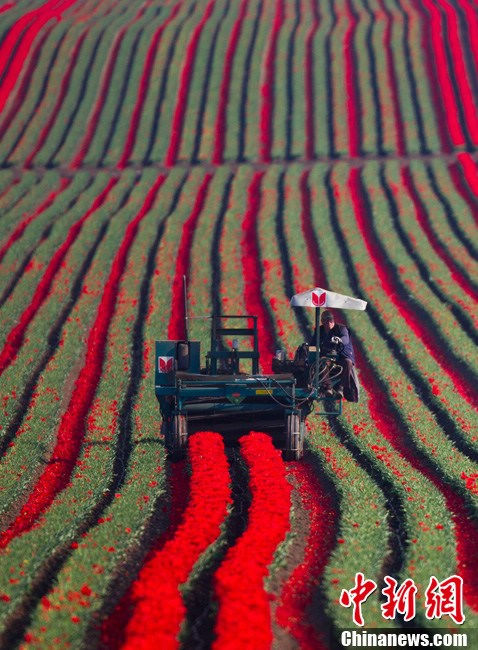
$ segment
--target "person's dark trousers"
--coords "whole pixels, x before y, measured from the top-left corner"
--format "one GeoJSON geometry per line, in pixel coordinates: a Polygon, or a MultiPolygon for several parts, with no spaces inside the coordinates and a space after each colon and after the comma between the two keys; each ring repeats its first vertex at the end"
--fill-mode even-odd
{"type": "Polygon", "coordinates": [[[338,360],[342,368],[341,379],[341,385],[342,385],[345,398],[351,401],[357,401],[356,391],[357,390],[353,376],[353,362],[349,359],[345,357],[341,356],[338,360]]]}
{"type": "Polygon", "coordinates": [[[336,364],[341,366],[340,379],[340,384],[336,384],[334,388],[338,388],[342,383],[342,376],[344,372],[341,358],[340,357],[331,361],[327,359],[326,362],[327,366],[328,366],[326,371],[321,373],[321,379],[320,386],[322,391],[324,391],[332,389],[336,379],[338,379],[337,370],[336,364]],[[332,368],[335,364],[335,370],[332,368]]]}

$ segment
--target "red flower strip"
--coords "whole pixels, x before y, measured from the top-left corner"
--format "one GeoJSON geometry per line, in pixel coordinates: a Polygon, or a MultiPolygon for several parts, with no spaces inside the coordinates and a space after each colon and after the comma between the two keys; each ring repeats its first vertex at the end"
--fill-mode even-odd
{"type": "MultiPolygon", "coordinates": [[[[397,423],[395,417],[383,396],[383,391],[371,367],[363,357],[360,348],[356,348],[357,363],[360,368],[360,380],[368,396],[368,406],[370,415],[382,436],[389,441],[396,450],[416,469],[429,479],[441,492],[445,498],[453,519],[457,544],[458,570],[464,580],[465,588],[465,597],[467,604],[475,610],[478,610],[478,565],[471,559],[478,555],[478,524],[470,519],[463,498],[455,493],[449,486],[444,483],[434,470],[419,460],[401,428],[397,423]]],[[[309,257],[315,273],[327,283],[319,256],[309,257]]]]}
{"type": "Polygon", "coordinates": [[[232,30],[225,56],[219,96],[218,108],[214,130],[215,134],[214,148],[212,158],[213,164],[222,164],[224,151],[227,122],[226,112],[229,99],[229,92],[232,73],[232,67],[237,46],[240,36],[243,22],[247,12],[249,0],[241,0],[239,11],[232,30]]]}
{"type": "Polygon", "coordinates": [[[99,90],[95,104],[92,109],[86,128],[85,134],[71,163],[70,167],[75,169],[80,167],[89,149],[92,140],[96,132],[99,120],[105,104],[115,66],[117,62],[118,54],[121,44],[126,33],[131,26],[140,19],[146,10],[147,4],[144,2],[134,17],[124,25],[116,34],[103,69],[99,90]]]}
{"type": "Polygon", "coordinates": [[[21,178],[17,177],[11,181],[11,184],[5,186],[5,187],[0,193],[0,200],[4,198],[8,192],[9,193],[12,189],[12,187],[19,184],[21,178]]]}
{"type": "Polygon", "coordinates": [[[0,48],[0,67],[2,72],[6,72],[0,85],[0,112],[2,111],[7,101],[12,90],[17,82],[25,61],[31,49],[36,37],[43,27],[51,20],[55,20],[60,21],[63,13],[77,0],[65,0],[58,5],[58,0],[50,0],[38,9],[30,12],[18,20],[8,33],[7,37],[0,48]],[[14,56],[9,65],[9,59],[12,51],[7,46],[8,42],[10,48],[15,44],[19,35],[18,25],[28,23],[28,16],[35,16],[26,30],[14,56]]]}
{"type": "Polygon", "coordinates": [[[394,64],[391,43],[391,38],[392,18],[383,0],[378,0],[380,9],[386,17],[386,25],[383,37],[383,43],[386,59],[386,65],[388,81],[388,85],[391,95],[393,107],[396,136],[396,150],[399,155],[404,155],[406,152],[404,128],[400,107],[398,83],[397,78],[397,72],[394,64]]]}
{"type": "Polygon", "coordinates": [[[427,477],[444,496],[447,506],[451,513],[455,529],[458,571],[464,582],[464,597],[466,602],[473,610],[478,611],[478,565],[475,559],[478,555],[478,524],[469,515],[464,499],[443,482],[437,471],[426,465],[418,458],[402,429],[398,424],[383,395],[383,390],[366,361],[362,356],[360,350],[357,350],[357,362],[361,369],[360,376],[361,382],[368,395],[368,406],[370,415],[381,435],[417,470],[427,477]]]}
{"type": "Polygon", "coordinates": [[[184,116],[186,112],[188,100],[189,87],[194,68],[196,56],[196,52],[201,34],[204,26],[210,17],[214,8],[215,0],[210,0],[199,23],[196,26],[193,32],[187,48],[180,76],[178,92],[173,117],[171,129],[171,137],[165,159],[165,166],[173,166],[177,159],[182,135],[184,116]]]}
{"type": "MultiPolygon", "coordinates": [[[[442,99],[440,95],[438,84],[432,59],[433,59],[432,46],[428,34],[428,21],[426,18],[420,19],[417,14],[412,10],[411,5],[404,3],[403,8],[409,19],[410,28],[409,33],[411,33],[417,29],[421,35],[421,47],[423,51],[425,69],[428,79],[431,97],[436,116],[436,125],[440,140],[442,149],[445,153],[449,153],[451,149],[449,136],[446,127],[446,118],[442,99]],[[417,21],[421,24],[416,26],[417,21]]],[[[415,0],[412,1],[416,9],[415,0]]]]}
{"type": "MultiPolygon", "coordinates": [[[[452,141],[455,146],[461,146],[465,144],[465,139],[459,118],[456,101],[450,76],[453,72],[448,69],[445,47],[442,34],[444,33],[440,13],[435,4],[427,0],[423,0],[423,4],[428,10],[428,15],[423,16],[423,21],[430,25],[431,43],[432,51],[428,51],[425,55],[428,61],[427,65],[434,67],[441,96],[437,96],[434,80],[434,75],[430,76],[431,91],[435,93],[434,100],[435,106],[443,104],[443,115],[452,141]]],[[[413,0],[413,4],[422,15],[418,0],[413,0]]],[[[437,120],[440,121],[440,115],[437,120]]]]}
{"type": "MultiPolygon", "coordinates": [[[[45,4],[25,14],[16,20],[9,29],[7,34],[0,47],[0,77],[4,75],[9,65],[11,54],[19,40],[23,37],[27,28],[32,25],[38,16],[44,11],[55,5],[58,0],[48,0],[45,4]]],[[[3,7],[10,9],[15,3],[8,3],[3,7]]]]}
{"type": "Polygon", "coordinates": [[[135,609],[126,629],[126,639],[123,648],[145,649],[160,648],[167,650],[180,647],[177,638],[186,610],[178,587],[186,582],[197,560],[220,535],[220,527],[227,515],[227,509],[231,501],[230,480],[223,440],[219,434],[211,432],[202,432],[189,437],[189,452],[192,469],[190,499],[182,520],[173,538],[166,542],[161,550],[154,554],[141,570],[131,590],[131,596],[135,609]]]}
{"type": "Polygon", "coordinates": [[[471,51],[475,64],[475,68],[471,74],[475,74],[478,67],[478,17],[476,13],[476,9],[473,2],[469,2],[466,0],[457,0],[457,3],[464,12],[466,17],[467,35],[470,40],[471,46],[471,51]]]}
{"type": "Polygon", "coordinates": [[[306,138],[305,149],[305,155],[308,160],[314,159],[315,155],[315,110],[314,87],[314,38],[319,26],[320,22],[317,0],[310,0],[311,11],[313,18],[306,36],[305,45],[305,110],[306,114],[305,119],[305,134],[306,138]]]}
{"type": "Polygon", "coordinates": [[[242,233],[241,245],[244,282],[244,300],[246,308],[249,314],[258,316],[258,328],[259,350],[262,367],[266,373],[270,371],[274,351],[273,326],[270,315],[264,305],[261,287],[262,283],[263,271],[261,263],[259,242],[257,231],[257,219],[260,207],[261,197],[261,183],[264,172],[256,172],[248,189],[248,202],[242,225],[242,233]]]}
{"type": "Polygon", "coordinates": [[[5,254],[12,244],[20,238],[28,225],[49,207],[53,204],[58,195],[62,192],[71,184],[71,178],[63,178],[60,182],[59,187],[50,193],[47,197],[38,207],[35,211],[23,219],[16,227],[4,245],[0,247],[0,262],[1,262],[5,254]]]}
{"type": "Polygon", "coordinates": [[[162,35],[167,26],[173,21],[182,6],[182,2],[178,2],[172,9],[170,14],[163,24],[160,25],[154,34],[147,52],[144,66],[142,72],[137,96],[134,108],[132,114],[124,148],[117,166],[118,169],[125,169],[136,141],[136,136],[142,112],[149,88],[152,69],[162,35]]]}
{"type": "Polygon", "coordinates": [[[11,2],[8,2],[1,6],[0,7],[0,14],[5,12],[15,6],[15,3],[11,2]]]}
{"type": "Polygon", "coordinates": [[[275,67],[275,59],[279,34],[284,20],[284,0],[276,0],[276,10],[267,51],[264,63],[264,78],[260,88],[261,97],[262,99],[260,109],[260,155],[263,162],[271,162],[271,153],[273,130],[275,67]]]}
{"type": "Polygon", "coordinates": [[[212,178],[212,174],[208,173],[205,176],[197,194],[191,214],[183,226],[181,239],[176,260],[176,267],[172,291],[172,307],[168,330],[168,338],[174,340],[180,340],[185,338],[185,323],[184,286],[183,277],[186,276],[186,280],[189,280],[190,259],[195,229],[206,199],[209,184],[212,178]]]}
{"type": "Polygon", "coordinates": [[[310,171],[305,169],[301,174],[300,181],[301,207],[301,227],[308,255],[309,261],[313,270],[315,286],[326,286],[326,280],[321,266],[320,255],[316,234],[313,223],[311,208],[311,202],[310,189],[308,183],[310,171]]]}
{"type": "MultiPolygon", "coordinates": [[[[451,51],[452,67],[448,72],[444,70],[447,81],[450,83],[450,77],[456,79],[459,95],[454,101],[461,103],[466,123],[466,127],[470,135],[473,145],[478,145],[478,117],[477,107],[473,99],[473,93],[468,76],[465,64],[462,44],[460,38],[456,9],[443,0],[438,0],[439,5],[444,9],[446,17],[446,24],[442,33],[446,34],[451,51]]],[[[425,4],[436,17],[439,12],[435,4],[429,0],[423,0],[425,4]]],[[[439,41],[443,49],[443,37],[439,35],[439,41]]],[[[453,141],[456,146],[462,143],[453,141]]],[[[433,19],[438,21],[437,17],[433,19]]]]}
{"type": "Polygon", "coordinates": [[[32,77],[39,60],[43,46],[54,26],[52,21],[46,30],[43,31],[42,36],[36,43],[35,48],[30,57],[29,63],[22,77],[20,85],[15,94],[15,98],[9,104],[9,109],[5,113],[0,129],[0,140],[10,127],[18,112],[31,86],[32,77]]]}
{"type": "Polygon", "coordinates": [[[449,167],[450,176],[458,193],[467,204],[475,221],[478,225],[478,174],[470,155],[462,153],[457,157],[461,160],[456,163],[452,163],[449,167]]]}
{"type": "Polygon", "coordinates": [[[70,58],[70,62],[61,82],[60,87],[55,105],[51,111],[50,116],[40,132],[37,142],[34,148],[24,161],[24,168],[30,168],[34,159],[43,146],[50,132],[52,127],[56,120],[69,88],[72,75],[82,48],[84,42],[90,27],[86,27],[81,34],[76,43],[70,58]]]}
{"type": "MultiPolygon", "coordinates": [[[[144,566],[148,565],[164,546],[167,541],[173,539],[184,514],[189,496],[190,482],[185,461],[170,463],[169,488],[171,499],[171,503],[169,515],[169,526],[156,541],[153,548],[149,552],[143,564],[144,566]]],[[[101,646],[113,650],[118,650],[124,645],[127,625],[134,611],[133,591],[134,593],[134,582],[121,599],[109,617],[103,622],[101,632],[101,646]]]]}
{"type": "Polygon", "coordinates": [[[294,570],[282,589],[280,605],[277,609],[276,616],[279,625],[290,632],[298,642],[301,650],[321,650],[327,647],[312,625],[305,620],[305,613],[312,600],[313,594],[335,544],[334,526],[336,518],[336,513],[332,497],[324,490],[312,468],[302,462],[289,466],[289,473],[295,477],[303,507],[307,512],[309,519],[309,527],[303,561],[294,570]]]}
{"type": "Polygon", "coordinates": [[[343,48],[345,63],[345,77],[347,109],[347,121],[349,137],[349,154],[352,158],[360,156],[360,130],[359,125],[361,120],[359,91],[357,84],[357,76],[358,72],[357,67],[356,58],[354,54],[354,37],[358,20],[356,16],[352,10],[350,0],[346,0],[345,6],[349,24],[343,40],[343,48]]]}
{"type": "Polygon", "coordinates": [[[478,293],[476,290],[456,265],[453,258],[441,243],[430,225],[430,218],[423,205],[412,181],[409,167],[403,167],[401,170],[401,176],[402,182],[412,200],[418,221],[434,251],[442,260],[448,268],[453,279],[473,300],[478,301],[478,293]]]}
{"type": "Polygon", "coordinates": [[[214,576],[215,588],[219,602],[219,608],[215,631],[217,636],[212,648],[219,650],[252,648],[256,650],[270,648],[272,639],[269,597],[264,588],[263,582],[278,544],[283,541],[289,529],[289,519],[291,486],[286,479],[285,467],[279,450],[275,449],[269,436],[259,432],[252,432],[240,439],[242,453],[248,465],[252,497],[247,528],[234,546],[230,547],[223,562],[214,576]]]}
{"type": "MultiPolygon", "coordinates": [[[[457,157],[464,176],[468,184],[474,195],[478,198],[478,172],[476,163],[469,153],[460,153],[457,157]]],[[[475,220],[478,224],[478,215],[475,208],[473,212],[475,220]]]]}
{"type": "Polygon", "coordinates": [[[15,358],[23,342],[25,331],[49,293],[52,283],[66,255],[78,236],[85,222],[105,201],[109,192],[117,182],[118,178],[112,178],[82,217],[70,227],[66,238],[54,254],[34,293],[31,302],[22,314],[17,325],[9,332],[4,346],[0,353],[0,376],[15,358]]]}
{"type": "Polygon", "coordinates": [[[478,396],[456,370],[451,367],[445,355],[439,342],[435,337],[434,333],[424,326],[413,310],[400,294],[399,288],[384,260],[384,254],[379,242],[369,227],[369,217],[364,202],[359,169],[350,169],[348,185],[352,198],[357,225],[383,288],[391,302],[395,305],[399,313],[429,353],[441,367],[444,373],[448,375],[461,396],[475,408],[478,408],[478,396]]]}
{"type": "MultiPolygon", "coordinates": [[[[51,503],[57,493],[67,486],[81,446],[87,415],[93,401],[98,383],[101,376],[106,347],[108,330],[113,316],[122,275],[126,265],[128,253],[134,241],[140,222],[150,210],[165,177],[161,174],[150,189],[140,210],[133,220],[128,224],[123,239],[114,259],[109,277],[104,288],[95,321],[90,331],[86,347],[86,359],[77,379],[68,407],[62,418],[58,432],[56,445],[50,462],[38,480],[20,514],[10,527],[0,538],[0,548],[5,546],[15,537],[30,529],[39,516],[51,503]]],[[[110,188],[116,183],[118,179],[111,179],[101,196],[104,201],[110,188]]],[[[100,196],[94,201],[99,205],[100,196]]]]}

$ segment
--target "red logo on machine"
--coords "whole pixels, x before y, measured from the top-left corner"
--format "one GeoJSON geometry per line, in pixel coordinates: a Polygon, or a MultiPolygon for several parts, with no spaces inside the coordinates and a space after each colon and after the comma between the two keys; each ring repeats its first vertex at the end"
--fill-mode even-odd
{"type": "Polygon", "coordinates": [[[165,373],[173,371],[174,367],[174,357],[158,357],[158,371],[161,373],[165,373]]]}
{"type": "Polygon", "coordinates": [[[312,304],[315,306],[321,307],[325,305],[326,299],[326,293],[325,291],[319,294],[317,291],[312,291],[312,304]]]}

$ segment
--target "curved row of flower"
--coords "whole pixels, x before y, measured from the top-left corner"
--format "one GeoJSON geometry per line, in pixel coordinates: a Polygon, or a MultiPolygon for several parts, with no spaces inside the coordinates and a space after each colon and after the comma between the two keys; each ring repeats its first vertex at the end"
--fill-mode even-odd
{"type": "MultiPolygon", "coordinates": [[[[0,545],[4,546],[15,536],[29,529],[40,515],[50,504],[57,492],[67,485],[81,446],[84,428],[84,421],[90,409],[103,368],[106,337],[115,308],[121,276],[124,271],[129,250],[136,235],[139,224],[150,209],[165,176],[160,175],[147,193],[143,206],[136,216],[127,226],[123,239],[113,261],[109,277],[105,285],[95,321],[91,329],[88,339],[85,362],[75,382],[75,387],[67,409],[61,421],[53,456],[56,462],[48,467],[39,479],[20,515],[5,533],[1,537],[0,545]]],[[[107,187],[112,186],[117,179],[112,179],[107,187]]]]}
{"type": "MultiPolygon", "coordinates": [[[[37,549],[35,561],[25,569],[25,576],[40,575],[47,569],[49,578],[43,585],[45,601],[38,602],[32,612],[28,633],[45,645],[51,645],[59,634],[67,641],[82,638],[91,643],[98,633],[97,622],[129,585],[153,541],[169,524],[163,513],[169,494],[175,495],[178,475],[165,469],[164,447],[159,435],[160,417],[151,392],[151,373],[153,366],[153,342],[159,330],[166,331],[170,311],[172,278],[169,260],[176,256],[182,225],[188,218],[191,207],[188,201],[179,202],[181,196],[189,197],[197,191],[197,176],[186,183],[181,174],[171,174],[162,186],[154,206],[142,221],[128,258],[127,267],[122,277],[117,305],[108,334],[105,364],[85,433],[84,443],[68,487],[56,497],[39,525],[9,544],[10,564],[21,564],[22,549],[33,546],[37,549]],[[61,521],[62,537],[74,545],[63,557],[52,586],[50,557],[53,551],[60,553],[62,547],[54,537],[61,521]],[[90,597],[79,596],[86,585],[91,591],[90,597]]],[[[18,595],[29,590],[22,577],[15,590],[8,586],[13,605],[18,605],[18,595]]],[[[155,173],[147,174],[150,184],[154,181],[155,173]]]]}
{"type": "Polygon", "coordinates": [[[320,649],[327,647],[326,639],[328,635],[318,633],[305,614],[309,611],[312,605],[314,592],[318,583],[320,583],[324,569],[330,558],[330,554],[336,543],[336,523],[337,511],[333,499],[324,482],[320,482],[316,472],[309,464],[298,463],[288,469],[288,474],[294,478],[303,509],[308,517],[307,536],[305,541],[304,558],[293,570],[280,592],[280,601],[276,614],[277,623],[297,640],[301,648],[320,649]]]}
{"type": "MultiPolygon", "coordinates": [[[[450,530],[451,522],[444,501],[437,498],[436,490],[404,461],[389,444],[384,444],[382,432],[372,425],[366,405],[353,405],[353,410],[342,422],[342,430],[347,431],[347,447],[362,460],[374,479],[378,480],[377,469],[383,477],[378,483],[383,488],[388,486],[388,493],[391,500],[389,507],[396,508],[397,499],[400,499],[404,520],[399,524],[415,542],[407,551],[410,556],[410,566],[415,565],[421,567],[415,577],[423,584],[426,580],[426,570],[430,571],[429,563],[422,574],[423,564],[418,563],[412,558],[420,556],[427,557],[428,540],[424,530],[416,524],[423,515],[420,511],[423,505],[410,500],[411,485],[421,494],[428,507],[427,518],[447,522],[445,534],[439,533],[446,545],[453,544],[453,535],[450,530]],[[370,459],[370,464],[364,460],[370,459]]],[[[259,224],[261,241],[260,251],[273,271],[265,276],[269,293],[275,294],[275,318],[278,328],[285,332],[291,332],[290,321],[292,317],[286,300],[282,300],[283,280],[273,268],[273,260],[279,258],[279,249],[274,250],[274,239],[270,235],[270,225],[271,217],[274,213],[274,180],[268,178],[264,190],[269,194],[268,206],[262,209],[259,224]]],[[[300,214],[301,210],[299,194],[295,184],[289,187],[289,214],[298,215],[288,219],[287,230],[288,243],[291,247],[290,255],[295,259],[300,255],[304,244],[300,237],[300,214]]],[[[334,247],[327,233],[326,224],[321,219],[320,242],[323,255],[323,242],[327,241],[330,246],[330,257],[326,257],[327,263],[336,281],[341,267],[333,253],[334,247]]],[[[303,265],[294,265],[294,279],[299,283],[302,276],[309,276],[309,281],[302,286],[309,286],[313,281],[313,272],[317,273],[316,280],[322,285],[327,285],[327,281],[320,269],[309,269],[303,265]]],[[[457,535],[459,545],[462,536],[472,538],[464,518],[457,525],[457,535]]],[[[311,443],[318,444],[325,432],[321,426],[320,433],[311,438],[311,443]]],[[[304,185],[302,182],[302,211],[310,207],[304,199],[304,185]]],[[[365,336],[370,336],[370,325],[363,323],[362,330],[365,336]]],[[[446,556],[451,570],[455,569],[453,556],[446,556]]],[[[469,564],[472,553],[471,546],[465,553],[469,564]]],[[[383,366],[390,368],[392,361],[388,359],[383,366]]],[[[463,458],[458,457],[457,460],[463,468],[463,458]]],[[[364,561],[363,551],[360,551],[360,562],[364,561]]],[[[362,525],[359,516],[356,522],[358,527],[362,525]]],[[[278,239],[279,246],[283,245],[284,240],[278,239]]],[[[307,216],[307,220],[312,219],[310,211],[307,216]]],[[[384,353],[382,349],[379,357],[384,358],[384,353]]],[[[340,615],[333,609],[333,616],[340,615]]],[[[317,179],[312,187],[318,187],[317,179]]],[[[396,539],[395,544],[403,543],[396,539]]],[[[359,332],[354,325],[354,332],[359,332]]],[[[469,603],[474,601],[470,596],[469,603]]],[[[299,285],[295,290],[301,290],[299,285]]],[[[293,177],[298,174],[298,169],[293,177]]]]}
{"type": "Polygon", "coordinates": [[[230,548],[214,577],[214,581],[219,607],[215,630],[214,648],[242,648],[246,647],[269,648],[272,641],[269,602],[263,583],[277,546],[284,539],[289,527],[290,494],[291,488],[286,479],[286,470],[279,451],[274,448],[270,437],[263,433],[252,432],[240,439],[241,450],[249,469],[249,485],[252,495],[252,500],[248,515],[247,528],[234,546],[230,548]]]}
{"type": "MultiPolygon", "coordinates": [[[[128,222],[134,215],[134,210],[140,208],[143,197],[138,194],[133,202],[126,208],[120,204],[131,194],[133,179],[129,174],[111,192],[111,202],[96,214],[97,222],[87,221],[81,234],[67,255],[46,300],[26,332],[26,338],[15,360],[2,374],[3,408],[1,447],[3,454],[1,483],[3,494],[1,513],[10,512],[7,521],[11,520],[12,513],[17,514],[44,465],[45,459],[54,446],[57,431],[78,370],[78,341],[87,337],[100,301],[109,268],[128,222]],[[72,383],[64,390],[65,377],[72,383]],[[31,446],[31,435],[37,441],[38,445],[31,446]]],[[[104,182],[104,177],[97,180],[100,187],[104,182]]],[[[8,523],[2,518],[3,528],[8,523]]],[[[92,196],[97,188],[92,187],[92,196]]]]}
{"type": "Polygon", "coordinates": [[[181,585],[186,582],[198,558],[219,535],[230,501],[230,479],[223,441],[218,433],[202,432],[191,436],[189,443],[189,455],[191,466],[190,497],[181,521],[173,537],[148,559],[131,588],[128,598],[134,608],[126,627],[124,648],[150,648],[159,644],[166,649],[179,647],[178,636],[185,611],[180,592],[181,585]]]}
{"type": "MultiPolygon", "coordinates": [[[[334,566],[326,579],[321,582],[323,590],[327,592],[328,615],[318,611],[318,616],[326,616],[328,626],[333,619],[339,628],[347,625],[347,613],[331,605],[342,588],[353,581],[354,572],[358,565],[350,560],[349,548],[360,550],[357,560],[370,576],[377,573],[378,559],[362,551],[370,546],[370,534],[374,537],[373,548],[386,548],[389,531],[387,526],[376,527],[375,520],[386,521],[385,500],[379,489],[325,424],[317,441],[316,462],[313,466],[313,472],[318,471],[319,462],[336,489],[335,497],[339,496],[340,502],[333,498],[333,511],[329,514],[331,527],[326,534],[329,544],[328,548],[320,548],[321,562],[327,561],[337,536],[340,542],[333,552],[334,566]],[[354,526],[359,510],[362,516],[362,526],[354,526]]],[[[290,311],[287,298],[283,297],[282,272],[279,260],[268,254],[274,238],[271,234],[271,226],[277,206],[274,200],[260,203],[260,212],[256,214],[261,256],[264,269],[263,285],[269,288],[268,294],[277,330],[281,337],[281,342],[291,349],[297,339],[296,326],[290,322],[290,311]]],[[[220,249],[221,285],[213,287],[213,292],[220,296],[224,306],[233,301],[238,310],[238,280],[241,276],[241,253],[228,243],[241,237],[236,209],[232,208],[225,214],[220,249]]],[[[301,584],[292,577],[290,598],[286,593],[285,609],[277,614],[279,624],[303,642],[312,637],[314,644],[316,640],[307,616],[303,613],[300,621],[295,624],[294,617],[299,609],[313,597],[314,585],[301,584]]],[[[322,528],[317,526],[315,521],[308,539],[299,541],[312,549],[322,545],[323,537],[322,528]],[[319,540],[313,536],[318,533],[319,540]]],[[[316,558],[309,555],[298,569],[299,580],[305,570],[319,578],[323,565],[316,566],[316,558]]],[[[371,599],[367,608],[369,614],[377,623],[381,622],[379,604],[371,599]]],[[[268,182],[262,185],[262,190],[270,199],[274,195],[269,174],[263,180],[268,182]]],[[[293,264],[298,275],[311,267],[293,264]]],[[[290,214],[299,215],[300,211],[296,205],[290,205],[290,214]]],[[[301,539],[305,533],[302,527],[295,532],[301,539]]],[[[247,185],[243,188],[238,182],[237,190],[245,193],[247,185]]],[[[308,481],[307,486],[317,489],[317,484],[308,481]]],[[[246,301],[244,287],[242,303],[244,310],[246,301]]],[[[254,183],[254,176],[249,173],[249,184],[254,183]]],[[[294,565],[297,561],[295,553],[290,562],[294,565]]],[[[266,300],[260,293],[255,300],[266,300]]],[[[314,493],[315,499],[327,498],[314,493]]],[[[301,480],[306,479],[298,467],[301,480]]],[[[274,179],[281,170],[277,170],[273,173],[274,179]]],[[[329,633],[331,629],[326,626],[325,633],[329,633]]],[[[291,222],[291,230],[296,232],[291,222]]]]}
{"type": "MultiPolygon", "coordinates": [[[[336,153],[357,156],[362,151],[426,152],[451,145],[459,149],[467,140],[475,142],[477,128],[473,108],[473,76],[469,68],[470,37],[462,30],[457,8],[444,1],[439,7],[413,2],[398,10],[393,2],[382,0],[368,7],[352,1],[339,0],[330,8],[311,6],[290,9],[278,3],[271,9],[241,4],[232,29],[230,45],[223,62],[221,46],[216,49],[209,71],[197,62],[208,50],[216,26],[222,39],[229,39],[228,25],[221,26],[220,7],[202,0],[193,18],[181,1],[159,14],[150,2],[138,9],[104,1],[90,12],[76,11],[63,40],[63,26],[54,25],[42,44],[37,40],[49,3],[36,10],[39,14],[25,32],[21,45],[30,64],[32,43],[37,43],[40,67],[45,66],[54,40],[62,40],[61,55],[53,58],[51,71],[44,70],[50,91],[60,78],[60,94],[41,91],[41,84],[31,83],[19,101],[17,113],[1,147],[9,160],[28,165],[50,161],[79,163],[105,161],[126,165],[130,159],[165,159],[169,165],[189,150],[190,144],[202,137],[201,158],[217,161],[230,157],[266,158],[291,154],[308,158],[336,153]],[[215,125],[216,136],[201,133],[205,121],[193,119],[195,107],[189,96],[208,83],[209,73],[220,93],[208,92],[205,100],[208,124],[215,125]],[[425,18],[429,12],[432,26],[444,25],[450,30],[453,59],[447,57],[443,45],[429,30],[425,18]],[[174,42],[179,35],[189,57],[178,84],[170,79],[171,64],[180,67],[182,53],[174,42]],[[289,51],[285,74],[295,73],[287,84],[274,83],[284,74],[284,64],[277,55],[278,44],[289,51]],[[152,70],[163,61],[160,98],[150,85],[152,70]],[[235,145],[227,134],[218,132],[219,125],[240,124],[235,145]],[[449,79],[455,75],[464,98],[463,115],[449,79]],[[261,80],[250,53],[255,52],[266,73],[261,80]],[[234,96],[228,91],[231,76],[243,86],[234,96]],[[87,122],[87,136],[78,138],[76,123],[87,122]],[[305,110],[307,138],[301,121],[291,117],[305,110]],[[126,145],[111,128],[114,122],[126,136],[126,145]],[[145,54],[144,64],[133,54],[137,47],[145,54]],[[274,28],[269,39],[264,26],[270,20],[274,28]],[[321,73],[313,73],[310,63],[313,57],[321,73]],[[313,105],[324,119],[312,118],[313,105]],[[446,104],[446,121],[442,120],[441,104],[446,104]],[[87,89],[83,98],[77,94],[80,85],[87,89]],[[326,92],[322,83],[323,72],[328,80],[326,92]],[[121,68],[132,72],[122,80],[121,68]],[[188,124],[197,124],[198,133],[194,134],[188,124]],[[224,97],[234,98],[225,109],[224,97]],[[102,75],[103,61],[107,61],[107,71],[102,75]],[[383,85],[375,83],[377,77],[386,80],[383,85]],[[436,136],[443,121],[442,136],[436,136]],[[183,36],[185,26],[191,37],[183,36]],[[341,68],[346,76],[335,74],[341,68]],[[345,121],[349,130],[340,128],[345,121]],[[65,130],[64,123],[75,128],[65,130]],[[30,114],[37,100],[37,110],[30,114]]],[[[21,56],[7,71],[10,77],[24,61],[21,56]]],[[[14,91],[5,79],[0,92],[14,91]]]]}

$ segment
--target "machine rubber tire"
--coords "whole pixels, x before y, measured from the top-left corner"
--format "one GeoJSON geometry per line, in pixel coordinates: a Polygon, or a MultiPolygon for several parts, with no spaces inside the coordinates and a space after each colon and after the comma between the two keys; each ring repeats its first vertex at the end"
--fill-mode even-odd
{"type": "Polygon", "coordinates": [[[284,456],[285,460],[300,460],[303,458],[304,448],[305,426],[305,422],[301,420],[300,415],[296,413],[286,415],[285,428],[285,441],[284,456]]]}
{"type": "Polygon", "coordinates": [[[180,460],[184,458],[186,454],[188,434],[187,429],[187,420],[185,415],[181,414],[175,414],[167,424],[165,435],[168,454],[171,460],[180,460]]]}

